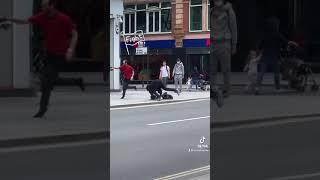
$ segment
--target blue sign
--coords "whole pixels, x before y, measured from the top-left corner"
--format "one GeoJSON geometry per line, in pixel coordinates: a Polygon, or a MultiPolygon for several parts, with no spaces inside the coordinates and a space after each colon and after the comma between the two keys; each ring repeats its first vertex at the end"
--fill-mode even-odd
{"type": "Polygon", "coordinates": [[[183,41],[183,47],[187,48],[194,47],[209,47],[210,45],[210,40],[208,39],[186,39],[184,40],[183,41]]]}
{"type": "MultiPolygon", "coordinates": [[[[154,40],[152,41],[145,41],[145,47],[149,48],[150,49],[163,49],[167,48],[169,49],[176,48],[175,44],[175,40],[154,40]]],[[[209,47],[210,45],[210,40],[208,39],[186,39],[184,40],[183,41],[183,46],[184,48],[203,47],[209,47]]],[[[125,49],[126,47],[124,42],[121,42],[121,49],[125,49]]],[[[129,49],[133,49],[136,47],[128,46],[129,49]]]]}
{"type": "MultiPolygon", "coordinates": [[[[170,48],[175,48],[175,40],[156,40],[152,41],[145,41],[145,47],[151,48],[153,49],[170,48]]],[[[124,42],[121,42],[121,49],[125,49],[126,47],[124,42]]],[[[129,49],[135,48],[133,47],[129,47],[129,49]]]]}

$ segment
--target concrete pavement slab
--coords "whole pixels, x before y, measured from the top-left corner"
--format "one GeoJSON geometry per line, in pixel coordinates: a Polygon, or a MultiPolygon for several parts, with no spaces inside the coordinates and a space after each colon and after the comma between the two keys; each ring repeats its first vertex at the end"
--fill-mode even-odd
{"type": "Polygon", "coordinates": [[[211,113],[214,117],[213,120],[213,124],[221,124],[243,122],[243,121],[268,120],[290,117],[308,116],[315,115],[319,115],[320,97],[318,96],[295,96],[291,95],[273,96],[268,95],[266,96],[253,96],[239,95],[235,95],[225,100],[225,106],[219,109],[215,107],[214,103],[211,101],[211,113]]]}
{"type": "Polygon", "coordinates": [[[53,137],[70,137],[70,135],[79,135],[97,133],[106,133],[109,128],[108,113],[108,109],[106,109],[108,99],[106,97],[105,89],[91,91],[90,89],[83,93],[78,90],[58,88],[53,92],[48,112],[43,119],[37,119],[31,118],[38,109],[39,97],[25,98],[1,98],[0,105],[0,112],[1,116],[0,125],[0,141],[3,142],[12,140],[31,139],[53,137]]]}
{"type": "MultiPolygon", "coordinates": [[[[150,99],[150,95],[147,91],[137,90],[139,91],[129,90],[128,89],[125,99],[121,99],[119,98],[123,95],[122,94],[121,92],[111,92],[110,95],[110,106],[112,107],[116,107],[130,105],[137,105],[155,103],[160,103],[157,101],[151,101],[150,99]]],[[[165,102],[180,101],[190,100],[197,99],[210,98],[210,92],[208,91],[194,91],[190,92],[186,91],[183,91],[179,96],[173,92],[169,92],[169,94],[173,95],[174,100],[164,100],[159,102],[161,103],[165,102]]]]}

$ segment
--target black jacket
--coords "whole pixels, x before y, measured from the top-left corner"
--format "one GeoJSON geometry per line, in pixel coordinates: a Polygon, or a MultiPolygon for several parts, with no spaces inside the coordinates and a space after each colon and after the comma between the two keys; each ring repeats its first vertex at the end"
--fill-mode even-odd
{"type": "Polygon", "coordinates": [[[279,31],[279,22],[277,18],[273,17],[268,19],[265,27],[259,47],[259,49],[263,51],[263,56],[266,57],[273,57],[269,60],[273,59],[276,59],[280,57],[281,48],[287,44],[289,42],[288,41],[279,31]]]}
{"type": "Polygon", "coordinates": [[[164,90],[165,88],[165,87],[162,81],[160,80],[154,80],[156,81],[152,81],[152,83],[148,85],[147,85],[146,89],[150,92],[154,92],[156,91],[161,92],[163,88],[164,90]]]}

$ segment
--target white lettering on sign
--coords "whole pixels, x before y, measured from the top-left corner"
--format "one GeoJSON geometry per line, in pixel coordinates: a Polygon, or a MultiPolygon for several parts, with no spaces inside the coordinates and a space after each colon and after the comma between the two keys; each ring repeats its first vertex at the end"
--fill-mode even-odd
{"type": "Polygon", "coordinates": [[[148,51],[147,52],[147,47],[139,47],[137,48],[136,49],[136,55],[146,55],[148,51]]]}
{"type": "Polygon", "coordinates": [[[136,48],[140,48],[145,47],[145,41],[144,34],[142,30],[139,30],[133,33],[134,34],[128,35],[124,34],[124,32],[121,33],[123,37],[126,48],[128,55],[129,55],[128,45],[129,46],[131,46],[136,48]]]}

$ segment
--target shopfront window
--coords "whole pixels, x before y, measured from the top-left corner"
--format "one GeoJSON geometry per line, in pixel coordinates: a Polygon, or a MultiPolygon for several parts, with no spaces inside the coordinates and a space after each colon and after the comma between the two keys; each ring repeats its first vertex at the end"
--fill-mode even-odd
{"type": "Polygon", "coordinates": [[[190,10],[189,27],[190,25],[189,30],[192,31],[201,31],[202,29],[202,0],[190,0],[190,10]]]}
{"type": "Polygon", "coordinates": [[[197,68],[200,74],[201,73],[207,81],[209,78],[209,55],[198,54],[194,55],[196,54],[192,55],[189,55],[188,60],[186,64],[186,73],[189,75],[191,75],[195,67],[196,68],[197,68]]]}
{"type": "MultiPolygon", "coordinates": [[[[89,63],[93,64],[103,62],[107,59],[107,55],[106,51],[108,44],[106,40],[107,36],[106,32],[105,9],[109,3],[108,1],[104,0],[97,1],[81,0],[69,0],[67,1],[58,1],[57,8],[58,10],[71,17],[72,21],[76,24],[76,28],[78,32],[79,36],[75,52],[74,64],[78,62],[89,63]]],[[[43,32],[37,28],[33,32],[33,45],[40,46],[36,48],[42,48],[43,32]]],[[[33,0],[34,10],[33,14],[35,14],[41,11],[41,0],[33,0]]],[[[76,70],[80,69],[79,71],[83,69],[87,70],[90,67],[83,67],[79,65],[76,70]]]]}

